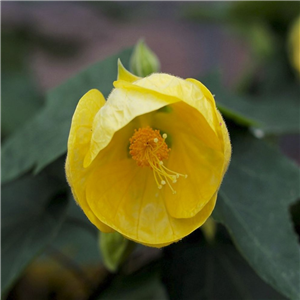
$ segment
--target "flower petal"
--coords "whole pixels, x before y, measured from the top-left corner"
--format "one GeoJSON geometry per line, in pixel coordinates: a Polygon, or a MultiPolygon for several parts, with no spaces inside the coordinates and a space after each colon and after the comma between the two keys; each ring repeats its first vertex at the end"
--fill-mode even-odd
{"type": "Polygon", "coordinates": [[[203,138],[207,133],[203,129],[203,122],[198,111],[194,108],[182,102],[178,102],[170,106],[172,112],[167,114],[161,113],[154,114],[153,121],[161,130],[161,132],[165,132],[169,135],[166,141],[171,138],[171,150],[169,158],[163,163],[171,170],[183,174],[188,174],[187,178],[178,178],[176,183],[172,185],[176,192],[174,195],[167,185],[164,189],[164,194],[166,206],[170,215],[175,218],[190,218],[194,216],[209,202],[212,197],[218,190],[222,181],[224,160],[224,155],[222,151],[210,147],[203,138]]]}
{"type": "Polygon", "coordinates": [[[193,98],[191,98],[187,99],[186,103],[194,107],[199,111],[205,110],[206,114],[206,117],[210,118],[211,122],[211,124],[214,128],[219,138],[223,138],[221,129],[220,131],[219,120],[219,115],[220,115],[217,109],[213,95],[211,93],[204,84],[197,80],[192,78],[187,78],[186,81],[191,83],[199,90],[203,93],[205,99],[209,101],[210,105],[207,105],[207,107],[201,107],[201,102],[197,101],[197,99],[193,98]]]}
{"type": "Polygon", "coordinates": [[[223,173],[223,177],[226,172],[230,162],[231,159],[232,149],[229,134],[227,127],[221,115],[218,110],[218,115],[219,125],[220,125],[224,143],[224,160],[223,173]]]}
{"type": "Polygon", "coordinates": [[[112,229],[97,219],[89,207],[86,200],[85,194],[86,180],[90,172],[90,169],[84,169],[82,163],[87,151],[88,151],[92,132],[91,132],[93,120],[95,115],[101,107],[105,104],[105,100],[102,94],[97,90],[93,89],[86,93],[80,100],[73,116],[68,142],[68,153],[65,166],[67,179],[71,187],[73,195],[76,201],[81,207],[91,222],[100,230],[104,232],[109,232],[113,231],[112,229]]]}
{"type": "MultiPolygon", "coordinates": [[[[93,172],[89,177],[86,192],[86,197],[89,205],[99,220],[122,234],[126,237],[130,239],[149,246],[160,247],[179,240],[203,224],[212,212],[216,199],[216,194],[199,213],[192,218],[188,219],[177,219],[173,218],[169,215],[164,202],[164,193],[158,189],[155,183],[151,169],[138,167],[134,161],[130,158],[124,158],[120,160],[111,161],[105,164],[100,168],[93,168],[93,172]]],[[[124,148],[125,145],[115,144],[115,136],[111,142],[112,148],[120,147],[119,149],[124,148]]]]}
{"type": "Polygon", "coordinates": [[[90,148],[84,160],[84,167],[88,167],[102,149],[104,149],[110,142],[114,134],[125,126],[135,118],[139,116],[159,109],[167,105],[180,101],[180,99],[173,97],[160,94],[154,91],[152,91],[124,81],[117,81],[115,85],[116,87],[109,96],[105,106],[102,107],[95,117],[94,121],[92,138],[90,148]],[[128,85],[132,88],[127,89],[128,85]]]}
{"type": "Polygon", "coordinates": [[[215,101],[213,97],[206,87],[198,81],[194,79],[189,79],[185,80],[168,74],[153,74],[147,77],[142,80],[136,81],[134,84],[157,92],[161,94],[179,98],[181,100],[191,106],[197,109],[207,122],[209,126],[207,129],[210,133],[215,135],[218,134],[218,124],[215,101]]]}
{"type": "Polygon", "coordinates": [[[120,59],[118,59],[118,80],[121,80],[129,82],[133,82],[138,80],[141,79],[141,78],[133,74],[126,69],[125,68],[122,63],[120,59]]]}
{"type": "Polygon", "coordinates": [[[204,92],[198,86],[192,82],[185,80],[166,74],[154,74],[131,83],[127,81],[121,80],[114,82],[115,88],[109,96],[105,106],[97,113],[94,122],[92,139],[90,148],[84,160],[84,166],[88,167],[100,151],[107,146],[116,132],[125,126],[136,117],[159,109],[165,106],[178,102],[183,101],[197,109],[205,122],[203,122],[204,129],[208,138],[206,142],[220,150],[224,145],[220,143],[219,134],[221,137],[220,129],[216,125],[218,124],[215,103],[211,99],[207,99],[204,92]]]}
{"type": "MultiPolygon", "coordinates": [[[[168,221],[170,222],[165,225],[170,226],[173,236],[178,236],[172,240],[167,241],[169,242],[159,243],[143,243],[143,245],[157,248],[161,248],[169,245],[175,242],[179,241],[184,237],[191,233],[198,228],[204,224],[211,214],[215,206],[217,198],[217,192],[209,202],[205,205],[201,211],[192,218],[184,219],[179,219],[173,218],[169,216],[168,221]]],[[[157,231],[157,236],[159,233],[157,231]]]]}

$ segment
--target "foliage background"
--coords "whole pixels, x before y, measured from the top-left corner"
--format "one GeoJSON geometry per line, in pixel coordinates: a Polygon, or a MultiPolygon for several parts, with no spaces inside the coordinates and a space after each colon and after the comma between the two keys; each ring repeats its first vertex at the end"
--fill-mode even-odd
{"type": "Polygon", "coordinates": [[[300,216],[299,197],[299,133],[299,77],[289,64],[286,40],[291,23],[300,13],[299,5],[287,2],[199,2],[195,3],[177,2],[2,2],[1,50],[2,74],[1,82],[2,200],[1,206],[2,224],[2,299],[252,299],[296,299],[299,294],[299,234],[300,216]],[[97,87],[107,96],[116,77],[117,56],[121,58],[127,68],[132,47],[141,36],[160,59],[163,72],[183,77],[198,77],[216,96],[216,100],[228,123],[234,150],[232,163],[224,181],[213,217],[218,221],[214,243],[209,242],[200,229],[178,243],[161,250],[138,246],[117,274],[112,274],[105,269],[98,246],[98,233],[75,204],[65,180],[64,167],[66,140],[72,114],[79,98],[90,88],[97,87]]]}

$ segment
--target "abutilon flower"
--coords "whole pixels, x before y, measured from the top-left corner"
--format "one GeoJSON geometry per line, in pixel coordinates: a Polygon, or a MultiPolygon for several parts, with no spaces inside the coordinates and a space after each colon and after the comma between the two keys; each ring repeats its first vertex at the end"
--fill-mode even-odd
{"type": "Polygon", "coordinates": [[[216,204],[217,194],[231,157],[231,147],[227,128],[216,106],[213,96],[203,84],[194,79],[183,79],[163,73],[156,73],[144,78],[137,77],[125,69],[119,61],[118,79],[114,83],[114,87],[106,102],[101,92],[95,89],[88,91],[80,100],[73,116],[69,137],[66,165],[66,175],[75,199],[91,222],[102,232],[118,232],[129,239],[148,246],[163,247],[181,239],[202,225],[211,214],[216,204]]]}

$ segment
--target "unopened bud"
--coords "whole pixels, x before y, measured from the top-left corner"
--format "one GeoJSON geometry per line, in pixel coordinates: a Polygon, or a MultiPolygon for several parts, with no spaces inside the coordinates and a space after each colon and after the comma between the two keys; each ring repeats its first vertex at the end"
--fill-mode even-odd
{"type": "Polygon", "coordinates": [[[208,242],[208,243],[212,244],[214,241],[217,229],[217,225],[215,221],[210,217],[206,221],[202,226],[203,227],[200,227],[205,237],[208,242]]]}
{"type": "Polygon", "coordinates": [[[136,244],[134,242],[130,241],[117,232],[109,233],[104,233],[103,232],[99,233],[99,244],[104,264],[108,270],[115,273],[118,269],[133,251],[136,244]]]}
{"type": "Polygon", "coordinates": [[[159,72],[160,70],[160,63],[158,58],[154,52],[147,46],[143,40],[139,40],[134,49],[130,62],[131,71],[136,75],[140,77],[145,77],[153,73],[159,72]]]}

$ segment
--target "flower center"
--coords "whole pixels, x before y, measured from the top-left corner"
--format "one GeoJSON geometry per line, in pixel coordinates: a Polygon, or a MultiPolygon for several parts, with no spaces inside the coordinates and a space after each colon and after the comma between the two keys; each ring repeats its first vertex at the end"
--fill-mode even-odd
{"type": "Polygon", "coordinates": [[[148,126],[146,127],[135,130],[133,135],[130,139],[130,144],[129,151],[132,157],[137,163],[138,166],[143,167],[150,167],[153,171],[154,178],[159,189],[164,185],[168,184],[174,194],[176,193],[171,184],[172,183],[176,183],[178,178],[181,177],[187,178],[187,175],[181,174],[173,171],[169,169],[164,166],[163,160],[167,159],[171,150],[166,143],[167,134],[165,132],[161,137],[160,130],[154,130],[148,126]]]}

